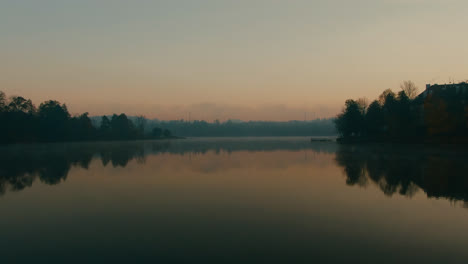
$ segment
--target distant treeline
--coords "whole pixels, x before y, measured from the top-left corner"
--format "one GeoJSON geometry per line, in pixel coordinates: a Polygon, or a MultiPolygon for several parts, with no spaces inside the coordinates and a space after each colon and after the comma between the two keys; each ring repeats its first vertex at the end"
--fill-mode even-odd
{"type": "Polygon", "coordinates": [[[229,120],[225,122],[215,121],[211,123],[197,120],[188,122],[184,120],[164,121],[146,119],[142,116],[134,117],[129,117],[124,114],[98,117],[89,117],[88,113],[72,116],[69,112],[66,105],[54,100],[45,101],[37,107],[28,99],[18,96],[7,99],[4,93],[0,91],[0,123],[4,125],[0,131],[0,143],[54,142],[71,141],[155,139],[164,138],[174,138],[173,134],[178,136],[203,137],[282,136],[335,136],[336,132],[333,119],[319,119],[311,121],[292,121],[284,122],[252,121],[246,122],[229,120]]]}
{"type": "Polygon", "coordinates": [[[366,99],[352,100],[347,100],[344,109],[335,119],[336,128],[340,136],[339,142],[348,142],[386,141],[397,142],[432,142],[449,143],[468,142],[468,83],[428,86],[428,89],[418,96],[416,86],[409,80],[401,86],[402,90],[396,94],[389,89],[384,91],[378,99],[369,104],[366,99]]]}
{"type": "Polygon", "coordinates": [[[143,118],[138,118],[136,123],[127,118],[126,114],[115,115],[109,117],[103,116],[98,127],[93,126],[92,122],[87,113],[75,116],[71,116],[65,104],[62,104],[57,101],[51,100],[41,103],[38,108],[29,100],[19,96],[12,97],[8,100],[3,92],[0,91],[0,124],[2,124],[0,131],[0,143],[42,142],[78,141],[101,140],[128,140],[154,138],[167,138],[172,136],[170,131],[155,127],[149,132],[145,132],[144,128],[146,120],[143,118]]]}
{"type": "Polygon", "coordinates": [[[276,136],[335,136],[337,135],[333,119],[319,119],[311,121],[295,121],[281,122],[259,121],[250,121],[246,122],[229,120],[225,122],[214,121],[214,122],[199,121],[197,120],[188,122],[183,120],[149,122],[149,129],[153,126],[163,127],[171,131],[179,136],[192,137],[238,137],[255,136],[259,137],[276,136]]]}

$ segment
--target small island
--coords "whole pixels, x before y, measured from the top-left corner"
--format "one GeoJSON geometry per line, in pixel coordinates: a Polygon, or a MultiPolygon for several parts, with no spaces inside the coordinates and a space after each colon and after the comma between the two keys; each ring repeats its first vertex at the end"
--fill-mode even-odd
{"type": "Polygon", "coordinates": [[[355,100],[347,100],[344,109],[337,117],[335,121],[336,128],[340,136],[337,141],[341,143],[373,143],[378,142],[401,143],[436,143],[449,144],[468,143],[468,82],[438,85],[426,85],[426,89],[418,95],[418,90],[412,81],[406,81],[401,86],[401,91],[396,94],[389,89],[384,91],[378,98],[369,104],[366,98],[355,100]]]}

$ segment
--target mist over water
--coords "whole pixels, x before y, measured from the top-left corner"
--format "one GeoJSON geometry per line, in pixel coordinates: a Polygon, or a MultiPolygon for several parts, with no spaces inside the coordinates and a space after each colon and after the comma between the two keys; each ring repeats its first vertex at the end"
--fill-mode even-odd
{"type": "Polygon", "coordinates": [[[408,146],[340,146],[333,142],[310,142],[309,138],[207,138],[170,141],[154,141],[20,145],[1,147],[0,172],[0,205],[2,209],[0,246],[4,260],[24,262],[101,262],[105,261],[214,262],[325,262],[463,262],[466,258],[468,211],[465,207],[468,197],[468,180],[466,175],[468,151],[456,148],[408,146]]]}
{"type": "Polygon", "coordinates": [[[416,263],[468,263],[468,65],[468,0],[176,0],[99,0],[61,1],[55,0],[0,0],[0,264],[7,263],[416,263]]]}

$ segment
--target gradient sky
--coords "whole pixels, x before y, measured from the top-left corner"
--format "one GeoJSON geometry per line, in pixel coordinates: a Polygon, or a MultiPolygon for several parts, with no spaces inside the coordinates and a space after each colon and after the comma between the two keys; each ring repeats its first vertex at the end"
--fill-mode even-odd
{"type": "Polygon", "coordinates": [[[291,120],[304,118],[327,117],[336,115],[347,98],[367,97],[372,100],[388,87],[398,91],[400,82],[411,79],[423,90],[426,83],[443,83],[468,79],[468,1],[464,0],[260,0],[170,0],[166,1],[88,0],[0,0],[0,89],[10,95],[20,95],[30,98],[37,104],[47,99],[56,99],[67,104],[72,113],[89,112],[93,115],[125,112],[163,119],[187,118],[190,111],[193,119],[291,120]]]}

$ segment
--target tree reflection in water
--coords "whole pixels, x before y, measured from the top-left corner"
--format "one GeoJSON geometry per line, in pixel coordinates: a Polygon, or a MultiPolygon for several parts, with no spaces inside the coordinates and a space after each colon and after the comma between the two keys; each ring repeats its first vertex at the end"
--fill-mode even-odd
{"type": "Polygon", "coordinates": [[[444,198],[454,201],[462,201],[468,203],[468,151],[454,147],[395,146],[375,145],[360,146],[344,145],[338,145],[330,142],[322,143],[308,143],[303,140],[253,139],[249,140],[220,139],[216,140],[147,141],[127,142],[77,143],[49,144],[5,146],[0,148],[0,196],[8,191],[19,191],[32,186],[34,182],[38,180],[44,184],[54,185],[66,180],[69,171],[74,167],[88,169],[92,161],[97,159],[101,161],[103,166],[126,167],[133,159],[140,163],[145,163],[147,156],[169,153],[178,155],[195,154],[204,154],[210,151],[217,154],[224,152],[247,151],[258,152],[311,150],[318,153],[336,153],[336,164],[343,168],[346,178],[346,184],[350,185],[367,186],[374,183],[386,195],[391,196],[396,193],[409,197],[413,196],[418,190],[422,190],[430,198],[444,198]]]}
{"type": "Polygon", "coordinates": [[[346,184],[351,185],[367,186],[372,183],[377,185],[384,194],[391,196],[396,193],[406,196],[411,197],[420,189],[430,198],[445,198],[454,201],[468,202],[468,152],[462,148],[452,147],[397,146],[379,145],[356,146],[344,145],[339,147],[336,156],[337,165],[343,167],[346,178],[346,184]]]}
{"type": "Polygon", "coordinates": [[[265,151],[286,150],[297,151],[305,149],[312,149],[317,152],[333,153],[336,149],[336,144],[331,143],[321,144],[311,144],[304,140],[266,139],[237,140],[232,139],[220,139],[216,140],[192,140],[170,141],[147,141],[84,143],[69,143],[4,146],[0,148],[0,196],[8,191],[19,191],[31,186],[38,178],[42,183],[53,185],[65,180],[71,168],[76,167],[87,169],[93,159],[101,159],[103,166],[126,167],[130,161],[135,160],[140,163],[145,163],[147,155],[158,155],[166,153],[182,155],[189,154],[203,154],[209,151],[219,154],[223,152],[244,151],[265,151]]]}

